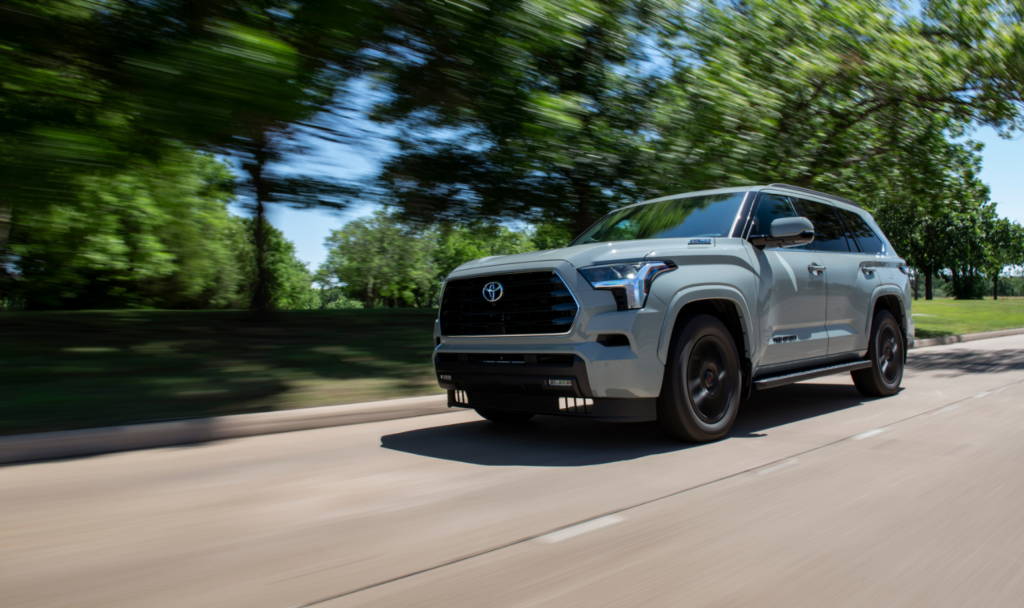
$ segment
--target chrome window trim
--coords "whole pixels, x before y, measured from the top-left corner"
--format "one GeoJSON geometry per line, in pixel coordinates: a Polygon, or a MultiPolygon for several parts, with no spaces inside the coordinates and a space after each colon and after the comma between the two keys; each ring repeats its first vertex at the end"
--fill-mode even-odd
{"type": "MultiPolygon", "coordinates": [[[[560,279],[576,304],[577,310],[569,329],[565,332],[555,333],[531,334],[500,334],[490,335],[454,336],[447,335],[442,332],[440,334],[440,338],[462,339],[509,337],[515,338],[522,337],[536,337],[565,336],[571,334],[575,328],[583,308],[568,283],[562,275],[554,268],[548,269],[540,268],[538,269],[521,270],[499,273],[504,275],[513,274],[522,274],[540,272],[549,270],[560,279]]],[[[496,273],[487,273],[475,274],[453,278],[449,276],[446,280],[446,287],[448,281],[462,279],[476,278],[487,276],[492,276],[496,273]]],[[[439,305],[438,321],[440,326],[442,310],[439,305]]],[[[442,305],[443,303],[443,292],[442,294],[442,305]]]]}

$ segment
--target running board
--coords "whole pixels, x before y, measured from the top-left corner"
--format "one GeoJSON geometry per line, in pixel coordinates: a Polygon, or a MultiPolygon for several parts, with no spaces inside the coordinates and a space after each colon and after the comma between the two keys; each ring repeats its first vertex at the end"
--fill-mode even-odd
{"type": "Polygon", "coordinates": [[[753,383],[754,387],[759,390],[768,389],[801,381],[834,374],[868,368],[872,365],[871,361],[863,360],[795,372],[761,378],[754,378],[753,383]]]}

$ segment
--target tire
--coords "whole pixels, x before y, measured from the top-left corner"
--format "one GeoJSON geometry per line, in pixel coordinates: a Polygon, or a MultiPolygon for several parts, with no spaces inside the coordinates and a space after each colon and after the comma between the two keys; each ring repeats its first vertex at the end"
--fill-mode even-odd
{"type": "Polygon", "coordinates": [[[871,367],[850,372],[856,387],[862,395],[870,397],[887,397],[898,393],[904,371],[905,347],[901,330],[896,320],[888,310],[878,310],[873,321],[868,353],[868,358],[872,363],[871,367]]]}
{"type": "Polygon", "coordinates": [[[475,411],[482,417],[492,422],[509,424],[524,423],[534,417],[534,414],[499,410],[475,408],[475,411]]]}
{"type": "Polygon", "coordinates": [[[726,327],[719,319],[705,313],[680,318],[676,323],[661,395],[658,400],[657,420],[663,431],[674,439],[687,442],[702,443],[718,440],[728,433],[737,416],[742,389],[742,380],[739,356],[733,339],[726,327]]]}

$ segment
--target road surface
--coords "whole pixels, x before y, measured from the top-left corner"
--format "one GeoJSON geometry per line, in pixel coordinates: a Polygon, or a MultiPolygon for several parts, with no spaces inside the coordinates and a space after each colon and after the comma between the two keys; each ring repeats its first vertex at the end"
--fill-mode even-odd
{"type": "Polygon", "coordinates": [[[653,424],[618,425],[545,418],[520,428],[501,428],[465,411],[205,444],[0,468],[0,607],[96,606],[337,607],[347,606],[1021,606],[1024,599],[1024,335],[912,351],[902,393],[889,399],[863,400],[846,374],[764,392],[744,404],[731,437],[713,445],[689,446],[667,442],[653,424]]]}

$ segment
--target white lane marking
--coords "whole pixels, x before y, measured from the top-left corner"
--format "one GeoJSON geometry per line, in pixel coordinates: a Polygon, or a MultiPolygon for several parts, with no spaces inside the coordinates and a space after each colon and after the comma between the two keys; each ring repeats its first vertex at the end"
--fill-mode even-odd
{"type": "Polygon", "coordinates": [[[885,427],[870,430],[851,437],[852,440],[861,440],[869,438],[889,431],[889,429],[885,427]]]}
{"type": "Polygon", "coordinates": [[[1008,387],[1004,386],[990,392],[993,394],[999,393],[1007,388],[1008,387]]]}
{"type": "Polygon", "coordinates": [[[611,525],[624,521],[624,517],[617,515],[610,515],[556,531],[538,538],[539,541],[546,543],[555,543],[611,525]]]}
{"type": "Polygon", "coordinates": [[[798,463],[798,459],[790,459],[775,465],[761,469],[756,472],[757,475],[766,475],[789,467],[794,465],[798,463]]]}
{"type": "Polygon", "coordinates": [[[948,412],[958,408],[963,404],[961,403],[957,403],[955,404],[949,405],[939,409],[932,413],[932,415],[936,415],[942,413],[948,412]]]}
{"type": "Polygon", "coordinates": [[[976,398],[981,398],[990,394],[992,394],[991,393],[987,391],[978,394],[973,397],[976,398]]]}

